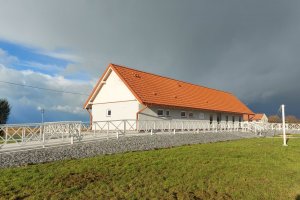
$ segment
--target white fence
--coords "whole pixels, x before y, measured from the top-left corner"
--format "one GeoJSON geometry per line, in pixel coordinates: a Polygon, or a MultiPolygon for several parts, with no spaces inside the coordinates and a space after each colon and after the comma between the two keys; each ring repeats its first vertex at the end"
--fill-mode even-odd
{"type": "Polygon", "coordinates": [[[104,132],[117,131],[123,134],[127,132],[127,133],[136,132],[149,132],[153,131],[160,132],[171,132],[175,130],[175,132],[196,131],[201,131],[205,132],[210,131],[236,131],[240,130],[243,131],[247,131],[249,127],[247,123],[243,122],[239,123],[232,123],[228,122],[228,123],[223,122],[219,123],[215,122],[212,123],[204,121],[196,120],[137,120],[139,121],[133,120],[112,120],[110,121],[97,121],[93,122],[91,129],[95,132],[104,132]]]}
{"type": "MultiPolygon", "coordinates": [[[[73,144],[74,142],[100,139],[119,138],[120,136],[133,135],[167,133],[175,134],[179,132],[228,132],[232,131],[251,132],[261,134],[266,131],[275,131],[280,132],[282,129],[282,124],[268,123],[246,122],[235,123],[229,122],[211,123],[198,120],[138,120],[118,120],[114,121],[94,121],[91,126],[87,123],[77,121],[65,122],[56,122],[27,124],[14,124],[0,125],[0,152],[5,152],[5,151],[26,149],[31,148],[44,147],[56,145],[73,144]]],[[[286,124],[287,132],[300,132],[300,124],[286,124]]]]}
{"type": "Polygon", "coordinates": [[[0,125],[0,151],[6,149],[22,149],[22,147],[27,148],[40,146],[44,147],[47,145],[54,145],[66,143],[73,143],[74,139],[79,141],[81,136],[81,131],[84,130],[85,123],[79,122],[49,122],[47,123],[43,123],[21,124],[12,124],[0,125]]]}

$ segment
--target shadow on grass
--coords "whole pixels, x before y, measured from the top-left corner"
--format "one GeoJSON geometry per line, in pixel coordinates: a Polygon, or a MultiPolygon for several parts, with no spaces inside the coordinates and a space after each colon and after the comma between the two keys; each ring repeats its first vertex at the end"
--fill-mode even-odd
{"type": "Polygon", "coordinates": [[[295,200],[300,200],[300,195],[297,195],[295,198],[295,200]]]}

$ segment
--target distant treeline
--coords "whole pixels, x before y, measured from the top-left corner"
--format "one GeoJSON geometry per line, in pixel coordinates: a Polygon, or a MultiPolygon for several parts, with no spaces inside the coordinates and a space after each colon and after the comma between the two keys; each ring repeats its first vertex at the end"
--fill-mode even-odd
{"type": "MultiPolygon", "coordinates": [[[[287,115],[285,118],[286,123],[300,123],[300,118],[299,120],[296,116],[292,115],[287,115]]],[[[282,121],[282,119],[277,115],[272,115],[268,117],[268,122],[273,123],[281,123],[282,121]]]]}

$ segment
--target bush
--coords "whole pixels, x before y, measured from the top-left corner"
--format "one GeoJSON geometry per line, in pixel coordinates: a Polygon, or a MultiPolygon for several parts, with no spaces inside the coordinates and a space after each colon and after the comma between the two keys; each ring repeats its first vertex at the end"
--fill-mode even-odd
{"type": "MultiPolygon", "coordinates": [[[[0,124],[6,124],[7,121],[10,113],[11,108],[7,100],[5,99],[0,99],[0,124]]],[[[0,130],[0,136],[3,136],[4,135],[4,131],[2,130],[0,130]]]]}
{"type": "Polygon", "coordinates": [[[6,124],[7,121],[10,113],[11,108],[7,100],[5,99],[0,99],[0,124],[6,124]]]}

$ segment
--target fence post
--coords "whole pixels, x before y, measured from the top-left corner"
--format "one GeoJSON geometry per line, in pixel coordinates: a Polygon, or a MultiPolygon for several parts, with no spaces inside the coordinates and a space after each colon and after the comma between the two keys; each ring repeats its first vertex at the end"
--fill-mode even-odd
{"type": "Polygon", "coordinates": [[[109,139],[109,120],[107,123],[107,139],[109,139]]]}
{"type": "Polygon", "coordinates": [[[45,134],[44,125],[42,125],[42,136],[43,148],[45,148],[45,134]]]}
{"type": "Polygon", "coordinates": [[[81,134],[82,122],[80,122],[79,125],[79,134],[78,139],[80,142],[81,138],[81,134]]]}
{"type": "Polygon", "coordinates": [[[74,141],[74,137],[72,133],[71,135],[71,145],[73,145],[74,141]]]}
{"type": "Polygon", "coordinates": [[[176,132],[176,129],[174,129],[173,132],[174,136],[176,132]]]}
{"type": "Polygon", "coordinates": [[[148,132],[148,123],[146,121],[146,127],[145,132],[148,132]]]}
{"type": "Polygon", "coordinates": [[[5,134],[5,144],[7,144],[8,136],[8,127],[6,127],[5,134]]]}
{"type": "Polygon", "coordinates": [[[42,137],[42,129],[40,124],[39,128],[40,130],[39,141],[40,141],[42,137]]]}
{"type": "Polygon", "coordinates": [[[25,135],[25,128],[23,126],[22,131],[22,145],[24,143],[25,135]]]}
{"type": "Polygon", "coordinates": [[[126,120],[122,121],[124,122],[124,136],[126,132],[126,120]]]}
{"type": "Polygon", "coordinates": [[[96,123],[94,123],[94,137],[96,137],[96,123]]]}
{"type": "MultiPolygon", "coordinates": [[[[68,123],[66,127],[67,131],[66,131],[68,136],[66,137],[70,137],[71,136],[70,131],[70,124],[68,123]]],[[[62,130],[62,142],[64,139],[64,131],[62,128],[61,132],[62,130]]],[[[62,126],[63,126],[63,125],[62,124],[62,126]]]]}
{"type": "Polygon", "coordinates": [[[273,130],[273,124],[271,124],[271,130],[273,130]]]}

